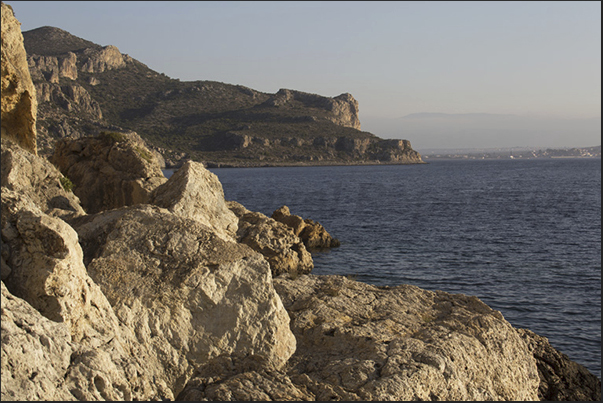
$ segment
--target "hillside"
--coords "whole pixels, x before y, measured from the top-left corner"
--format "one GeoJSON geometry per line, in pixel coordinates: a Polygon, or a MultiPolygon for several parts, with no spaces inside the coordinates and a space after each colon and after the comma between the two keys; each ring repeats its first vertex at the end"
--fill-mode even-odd
{"type": "Polygon", "coordinates": [[[358,113],[358,102],[348,93],[333,98],[281,88],[276,94],[263,93],[243,86],[210,81],[182,82],[152,70],[142,63],[120,52],[114,45],[104,47],[74,36],[58,28],[43,27],[23,32],[31,75],[37,90],[39,107],[38,117],[39,149],[42,154],[51,150],[56,139],[67,137],[72,138],[98,134],[102,131],[135,131],[165,157],[168,164],[177,165],[187,158],[215,166],[301,165],[316,164],[422,163],[421,157],[406,140],[385,140],[361,129],[358,113]]]}

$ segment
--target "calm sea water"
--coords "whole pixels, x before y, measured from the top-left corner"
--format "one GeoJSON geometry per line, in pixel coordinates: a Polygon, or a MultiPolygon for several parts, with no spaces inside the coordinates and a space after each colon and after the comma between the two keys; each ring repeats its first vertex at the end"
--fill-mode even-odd
{"type": "Polygon", "coordinates": [[[329,252],[314,254],[315,274],[355,275],[357,280],[378,285],[412,284],[422,288],[477,296],[494,309],[501,311],[507,320],[516,327],[527,328],[549,339],[553,346],[601,377],[601,159],[548,159],[543,160],[461,160],[435,161],[423,165],[212,169],[222,182],[226,199],[238,201],[251,210],[269,215],[282,205],[287,205],[294,214],[319,222],[343,244],[329,252]]]}

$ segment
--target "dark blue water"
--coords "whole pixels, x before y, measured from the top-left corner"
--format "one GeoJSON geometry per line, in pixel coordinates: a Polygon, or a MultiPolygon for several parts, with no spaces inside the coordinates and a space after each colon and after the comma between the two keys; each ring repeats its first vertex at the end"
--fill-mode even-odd
{"type": "Polygon", "coordinates": [[[494,309],[500,310],[508,321],[517,327],[530,329],[548,338],[553,346],[600,377],[601,365],[601,159],[548,159],[544,160],[436,161],[423,165],[278,168],[212,169],[222,182],[227,200],[237,200],[249,209],[269,215],[282,205],[287,205],[293,213],[319,222],[343,243],[340,248],[314,255],[315,274],[356,275],[357,280],[378,285],[412,284],[422,288],[477,296],[494,309]]]}

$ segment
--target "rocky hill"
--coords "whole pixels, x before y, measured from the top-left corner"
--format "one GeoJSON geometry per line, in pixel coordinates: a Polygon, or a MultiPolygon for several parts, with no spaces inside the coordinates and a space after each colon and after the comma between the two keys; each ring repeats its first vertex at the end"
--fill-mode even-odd
{"type": "Polygon", "coordinates": [[[333,98],[281,88],[276,94],[267,94],[242,86],[209,81],[181,82],[156,72],[112,46],[103,47],[72,35],[58,28],[42,27],[23,33],[31,76],[36,87],[39,105],[38,130],[41,153],[50,152],[56,139],[94,135],[104,130],[136,132],[163,155],[168,164],[178,164],[187,159],[202,161],[209,165],[229,166],[390,163],[422,163],[421,158],[407,140],[384,140],[361,130],[358,102],[348,93],[333,98]]]}

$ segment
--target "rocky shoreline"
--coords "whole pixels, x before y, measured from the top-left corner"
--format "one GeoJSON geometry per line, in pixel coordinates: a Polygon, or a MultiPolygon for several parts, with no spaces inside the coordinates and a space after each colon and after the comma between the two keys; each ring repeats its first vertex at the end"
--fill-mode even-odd
{"type": "Polygon", "coordinates": [[[338,243],[319,223],[297,216],[284,205],[270,217],[225,199],[219,179],[198,162],[187,161],[168,179],[163,177],[157,157],[135,133],[59,141],[49,159],[37,155],[35,126],[36,108],[18,21],[9,6],[2,3],[2,222],[1,269],[2,293],[1,400],[399,400],[601,400],[601,380],[548,344],[547,339],[525,329],[517,329],[476,297],[424,290],[414,286],[377,287],[340,276],[313,276],[312,249],[337,247],[338,243]]]}

